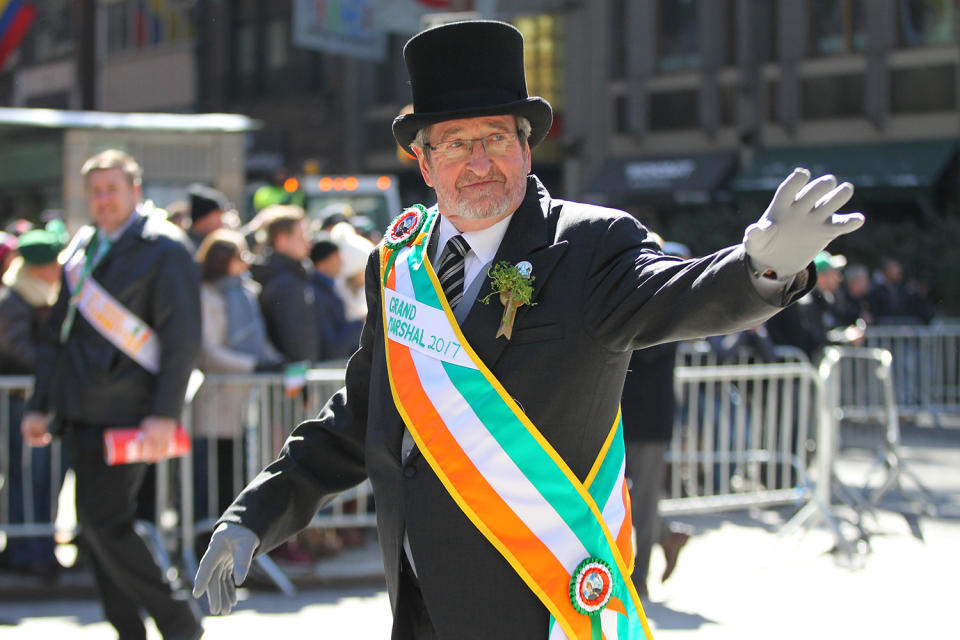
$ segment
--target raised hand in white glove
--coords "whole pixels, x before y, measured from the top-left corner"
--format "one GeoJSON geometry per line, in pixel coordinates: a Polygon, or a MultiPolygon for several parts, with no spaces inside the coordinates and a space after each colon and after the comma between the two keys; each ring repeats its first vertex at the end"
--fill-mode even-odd
{"type": "Polygon", "coordinates": [[[214,531],[207,549],[200,562],[194,583],[193,596],[197,598],[207,592],[210,611],[213,615],[228,614],[237,601],[236,587],[244,581],[251,565],[254,553],[259,544],[259,538],[248,528],[232,523],[221,523],[214,531]]]}
{"type": "Polygon", "coordinates": [[[849,201],[853,193],[853,186],[846,181],[838,186],[835,176],[827,175],[811,181],[809,170],[798,168],[779,185],[769,206],[760,219],[746,228],[743,244],[755,270],[761,273],[772,271],[774,277],[783,278],[800,272],[837,236],[854,231],[864,223],[865,219],[862,213],[836,214],[837,210],[849,201]]]}

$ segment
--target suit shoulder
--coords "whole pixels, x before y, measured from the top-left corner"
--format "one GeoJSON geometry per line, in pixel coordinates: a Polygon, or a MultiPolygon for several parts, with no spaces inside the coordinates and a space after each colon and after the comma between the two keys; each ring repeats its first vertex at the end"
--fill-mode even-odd
{"type": "Polygon", "coordinates": [[[557,216],[558,230],[567,232],[571,231],[593,233],[601,235],[608,233],[612,229],[621,230],[625,233],[638,232],[643,236],[648,232],[637,219],[625,211],[586,203],[561,200],[553,200],[551,209],[552,215],[557,216]]]}
{"type": "Polygon", "coordinates": [[[146,215],[141,237],[150,242],[156,243],[160,247],[173,249],[178,247],[190,253],[191,244],[184,230],[168,221],[162,213],[152,212],[146,215]]]}

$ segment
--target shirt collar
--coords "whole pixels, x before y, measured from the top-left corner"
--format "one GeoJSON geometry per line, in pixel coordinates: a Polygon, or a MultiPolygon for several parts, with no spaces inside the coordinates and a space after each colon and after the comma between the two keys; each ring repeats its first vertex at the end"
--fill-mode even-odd
{"type": "Polygon", "coordinates": [[[441,216],[439,222],[440,226],[437,245],[438,256],[449,239],[458,234],[462,235],[469,245],[471,250],[477,257],[481,264],[486,264],[493,260],[505,234],[513,215],[511,214],[487,228],[478,231],[460,232],[445,218],[441,216]]]}
{"type": "Polygon", "coordinates": [[[115,243],[131,225],[136,218],[139,211],[139,207],[132,211],[125,222],[112,232],[104,232],[104,235],[113,243],[115,243]]]}

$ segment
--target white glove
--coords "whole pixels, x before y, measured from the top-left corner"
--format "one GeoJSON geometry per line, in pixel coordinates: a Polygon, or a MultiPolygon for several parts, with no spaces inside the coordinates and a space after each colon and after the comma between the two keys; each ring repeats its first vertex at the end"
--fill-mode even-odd
{"type": "Polygon", "coordinates": [[[743,244],[755,270],[761,273],[771,270],[780,278],[793,275],[801,271],[837,236],[854,231],[865,222],[863,213],[837,214],[837,210],[849,201],[853,194],[853,185],[845,182],[838,186],[834,175],[825,175],[811,182],[809,170],[798,168],[779,185],[769,206],[760,219],[746,228],[743,244]]]}
{"type": "Polygon", "coordinates": [[[207,549],[200,562],[194,583],[193,596],[197,598],[207,592],[210,611],[213,615],[228,614],[237,601],[236,587],[244,581],[251,565],[254,553],[260,542],[258,537],[248,528],[232,523],[221,523],[214,531],[207,549]]]}

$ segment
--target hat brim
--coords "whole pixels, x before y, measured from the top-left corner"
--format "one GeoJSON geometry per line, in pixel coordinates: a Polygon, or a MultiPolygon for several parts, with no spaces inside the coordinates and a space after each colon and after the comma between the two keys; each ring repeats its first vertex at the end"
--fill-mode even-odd
{"type": "Polygon", "coordinates": [[[513,115],[526,117],[531,122],[531,133],[528,140],[530,147],[534,147],[546,137],[552,123],[553,115],[551,106],[546,100],[538,96],[534,96],[519,101],[502,104],[439,112],[403,114],[394,119],[392,127],[394,136],[399,145],[412,155],[411,145],[419,130],[426,126],[449,120],[496,115],[513,115]]]}

